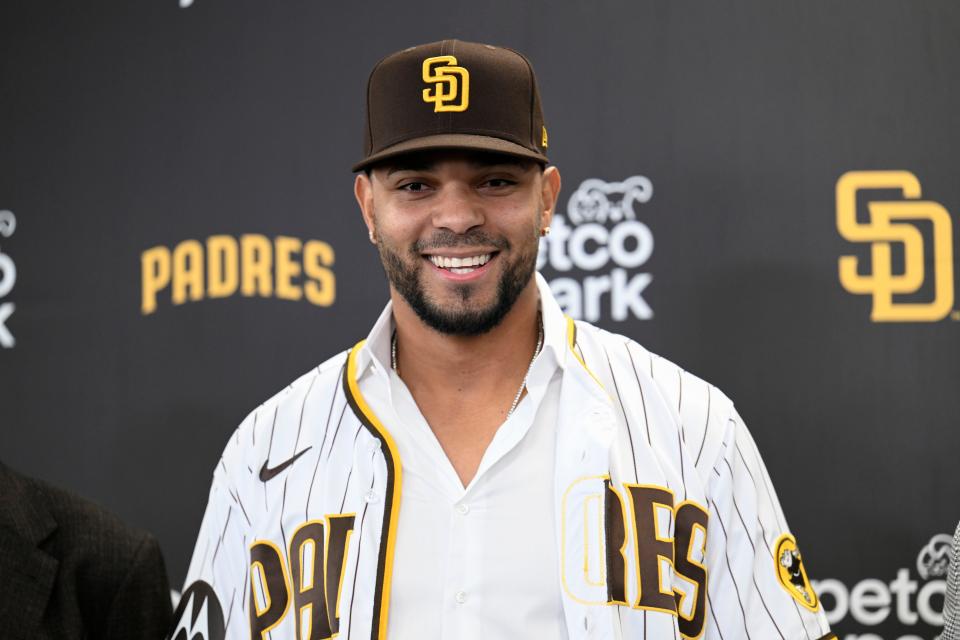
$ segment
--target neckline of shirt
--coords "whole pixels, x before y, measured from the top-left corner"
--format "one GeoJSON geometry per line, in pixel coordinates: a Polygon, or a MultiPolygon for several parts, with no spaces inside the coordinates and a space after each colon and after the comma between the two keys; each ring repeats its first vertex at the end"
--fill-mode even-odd
{"type": "MultiPolygon", "coordinates": [[[[540,306],[544,328],[544,342],[540,354],[536,357],[528,379],[528,387],[532,384],[546,384],[556,368],[565,369],[567,350],[566,339],[567,324],[565,316],[554,298],[547,282],[538,271],[535,275],[540,301],[540,306]]],[[[391,341],[395,326],[392,311],[392,301],[388,301],[368,335],[365,343],[358,356],[358,380],[372,368],[377,376],[386,376],[391,370],[391,341]]]]}
{"type": "Polygon", "coordinates": [[[542,383],[535,386],[528,385],[528,392],[521,400],[513,414],[506,418],[498,427],[482,457],[476,472],[467,485],[463,485],[452,464],[403,381],[391,370],[388,381],[376,380],[382,385],[385,381],[388,390],[389,406],[383,409],[388,413],[386,423],[398,426],[398,442],[407,441],[433,462],[430,466],[436,472],[445,477],[443,484],[450,500],[456,502],[466,499],[495,465],[522,442],[533,426],[553,377],[559,374],[559,370],[553,367],[553,375],[542,383]]]}

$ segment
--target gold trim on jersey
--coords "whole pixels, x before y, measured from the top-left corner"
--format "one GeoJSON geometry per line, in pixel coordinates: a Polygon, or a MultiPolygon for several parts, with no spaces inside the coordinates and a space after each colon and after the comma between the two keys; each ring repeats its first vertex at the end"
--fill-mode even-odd
{"type": "Polygon", "coordinates": [[[357,357],[366,341],[361,339],[350,352],[344,372],[343,385],[347,400],[359,420],[381,443],[388,472],[384,510],[384,520],[381,538],[387,542],[380,545],[380,559],[378,569],[375,600],[373,604],[372,640],[386,640],[394,555],[396,542],[402,483],[402,466],[397,447],[393,437],[370,408],[360,391],[357,382],[357,357]]]}
{"type": "MultiPolygon", "coordinates": [[[[567,519],[568,501],[572,490],[578,485],[583,482],[600,480],[605,482],[604,487],[610,478],[608,474],[590,476],[581,476],[572,481],[564,491],[561,502],[560,560],[561,564],[560,571],[562,589],[568,598],[583,605],[608,605],[606,594],[602,600],[588,600],[578,597],[567,581],[567,519]]],[[[588,574],[586,563],[587,563],[588,544],[584,539],[584,576],[588,574]]],[[[604,526],[602,519],[599,525],[599,531],[604,531],[604,526]]],[[[585,520],[584,537],[589,529],[585,520]]],[[[592,586],[600,586],[591,583],[588,579],[586,583],[592,586]]],[[[584,497],[590,499],[591,494],[584,497]]],[[[604,575],[604,585],[606,576],[604,575]]]]}
{"type": "Polygon", "coordinates": [[[587,365],[577,350],[576,335],[577,331],[575,323],[572,317],[566,315],[567,325],[567,342],[571,352],[576,359],[585,370],[609,397],[605,387],[599,379],[587,365]]]}

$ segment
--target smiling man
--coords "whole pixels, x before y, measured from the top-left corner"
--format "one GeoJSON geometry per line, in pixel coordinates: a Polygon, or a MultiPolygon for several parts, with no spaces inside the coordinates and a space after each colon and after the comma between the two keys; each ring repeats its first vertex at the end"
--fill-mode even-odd
{"type": "Polygon", "coordinates": [[[565,317],[535,268],[539,237],[548,234],[561,185],[559,170],[547,164],[548,138],[533,70],[526,58],[509,49],[449,40],[406,49],[380,61],[368,80],[364,157],[356,166],[355,196],[390,285],[390,300],[365,341],[325,362],[252,412],[230,440],[218,465],[172,638],[225,638],[453,638],[820,639],[833,638],[753,441],[732,404],[720,391],[630,340],[565,317]]]}

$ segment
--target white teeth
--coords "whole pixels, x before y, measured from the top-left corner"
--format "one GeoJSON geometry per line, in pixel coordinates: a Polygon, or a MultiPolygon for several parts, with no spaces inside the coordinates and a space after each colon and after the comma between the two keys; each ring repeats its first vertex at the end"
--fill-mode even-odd
{"type": "Polygon", "coordinates": [[[440,268],[451,269],[455,273],[468,272],[474,270],[468,267],[477,267],[487,263],[491,258],[493,254],[481,254],[483,255],[471,256],[462,258],[454,257],[448,257],[433,255],[428,257],[434,265],[440,268]],[[465,271],[457,271],[455,270],[469,268],[465,271]]]}
{"type": "Polygon", "coordinates": [[[464,274],[473,272],[476,269],[472,268],[451,268],[450,271],[455,274],[464,274]]]}

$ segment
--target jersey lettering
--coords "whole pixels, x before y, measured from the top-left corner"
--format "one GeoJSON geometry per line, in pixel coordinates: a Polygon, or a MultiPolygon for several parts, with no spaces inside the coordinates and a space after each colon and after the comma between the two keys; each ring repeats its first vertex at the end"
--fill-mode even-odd
{"type": "Polygon", "coordinates": [[[628,604],[626,593],[626,569],[627,563],[626,554],[627,536],[626,538],[624,505],[619,493],[615,490],[608,479],[605,482],[606,491],[605,496],[605,533],[608,604],[628,604]]]}
{"type": "Polygon", "coordinates": [[[269,631],[278,625],[286,613],[289,603],[289,595],[287,575],[281,551],[271,541],[257,541],[250,548],[250,595],[249,618],[251,637],[256,640],[265,640],[269,631]]]}
{"type": "Polygon", "coordinates": [[[326,516],[326,522],[312,521],[305,523],[295,532],[290,544],[290,562],[296,620],[296,640],[318,640],[336,635],[339,631],[339,601],[345,568],[346,551],[354,522],[354,513],[326,516]]]}
{"type": "Polygon", "coordinates": [[[308,521],[297,528],[292,536],[287,557],[270,541],[259,541],[251,547],[250,556],[251,589],[250,594],[250,623],[251,637],[256,640],[267,639],[267,632],[279,625],[286,615],[292,601],[295,614],[295,631],[297,640],[321,640],[338,635],[340,624],[339,605],[346,565],[347,552],[356,514],[327,515],[323,520],[308,521]]]}
{"type": "Polygon", "coordinates": [[[699,638],[704,631],[705,619],[705,596],[707,584],[707,570],[705,561],[708,519],[708,511],[692,502],[686,501],[677,506],[676,513],[675,571],[680,583],[693,587],[689,589],[675,587],[678,613],[678,624],[680,633],[686,638],[699,638]]]}
{"type": "Polygon", "coordinates": [[[617,488],[606,475],[578,479],[566,489],[563,505],[563,587],[566,594],[580,603],[593,605],[606,604],[662,612],[678,617],[678,626],[683,636],[692,639],[702,636],[705,623],[707,573],[705,558],[708,527],[708,511],[690,499],[675,505],[673,493],[669,489],[656,485],[624,484],[617,488]],[[599,541],[600,572],[594,571],[593,554],[595,541],[599,541]],[[598,575],[600,583],[593,582],[598,575]]]}
{"type": "Polygon", "coordinates": [[[625,484],[633,507],[633,518],[631,522],[636,543],[635,554],[639,579],[639,594],[633,606],[637,608],[659,610],[671,613],[676,613],[676,601],[672,585],[664,583],[664,568],[668,575],[673,564],[674,548],[673,538],[670,534],[670,520],[673,514],[673,496],[671,492],[661,487],[642,485],[625,484]]]}

